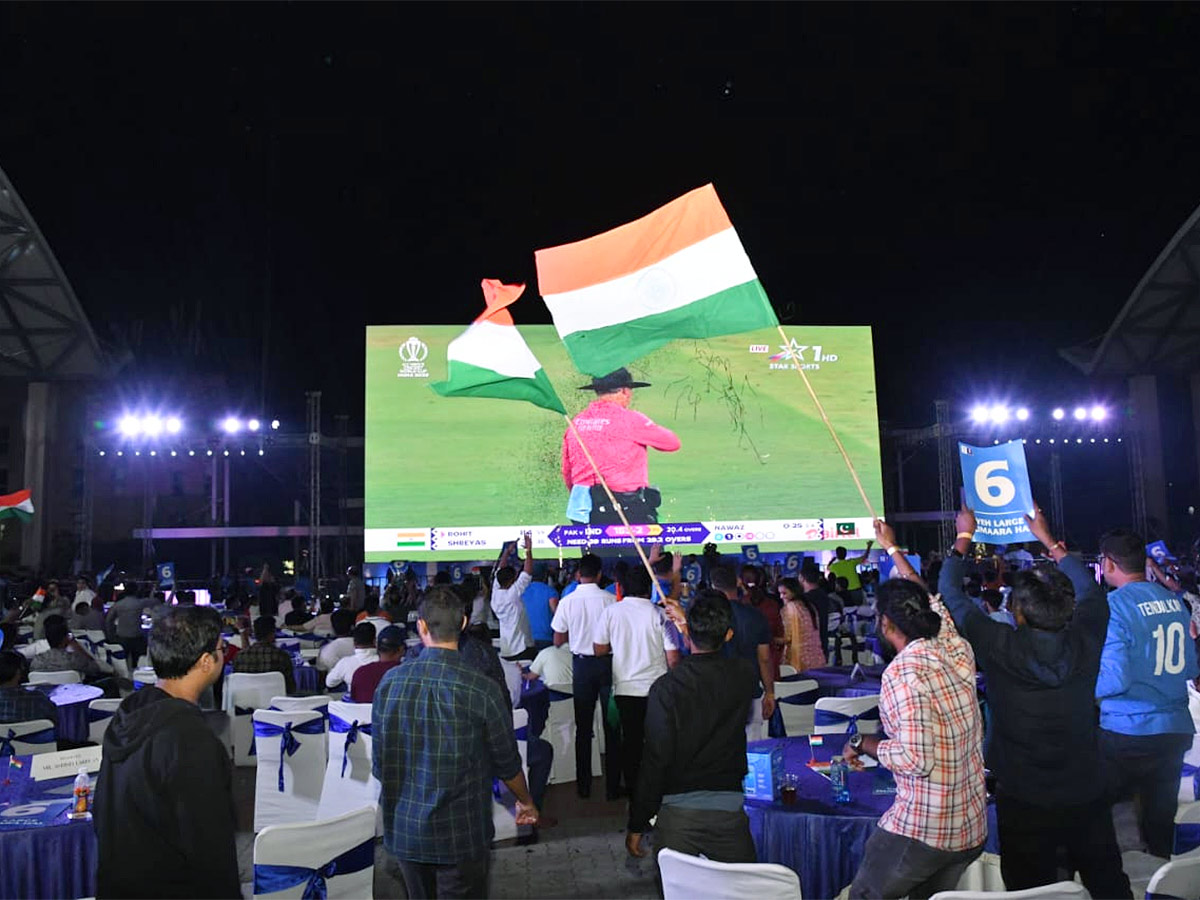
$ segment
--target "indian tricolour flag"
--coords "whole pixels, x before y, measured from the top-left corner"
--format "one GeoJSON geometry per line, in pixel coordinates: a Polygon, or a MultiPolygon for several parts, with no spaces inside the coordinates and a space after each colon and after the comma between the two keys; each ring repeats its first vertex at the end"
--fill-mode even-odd
{"type": "Polygon", "coordinates": [[[0,496],[0,520],[11,518],[16,518],[22,521],[28,521],[33,517],[34,509],[31,499],[31,491],[27,489],[10,494],[0,496]]]}
{"type": "Polygon", "coordinates": [[[507,307],[522,295],[525,285],[505,285],[496,280],[485,279],[482,283],[487,309],[464,333],[450,343],[447,349],[447,380],[429,385],[442,396],[467,396],[522,400],[565,415],[565,408],[540,364],[518,331],[507,307]]]}
{"type": "Polygon", "coordinates": [[[712,184],[691,191],[642,218],[591,238],[535,252],[540,290],[559,333],[579,370],[600,377],[632,362],[674,339],[701,339],[778,325],[778,321],[762,286],[712,184]]]}

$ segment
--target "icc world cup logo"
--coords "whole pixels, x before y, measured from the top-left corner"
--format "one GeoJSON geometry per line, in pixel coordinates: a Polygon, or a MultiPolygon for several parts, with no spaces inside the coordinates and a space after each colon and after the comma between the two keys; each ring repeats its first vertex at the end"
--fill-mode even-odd
{"type": "Polygon", "coordinates": [[[429,374],[424,364],[428,354],[428,346],[416,336],[411,336],[399,346],[398,353],[403,365],[397,376],[403,378],[428,378],[429,374]]]}

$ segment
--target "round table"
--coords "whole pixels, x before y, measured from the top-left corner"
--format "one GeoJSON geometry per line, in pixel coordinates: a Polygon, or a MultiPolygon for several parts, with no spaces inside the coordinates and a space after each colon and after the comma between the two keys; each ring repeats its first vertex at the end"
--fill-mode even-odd
{"type": "MultiPolygon", "coordinates": [[[[782,864],[798,872],[803,898],[835,898],[853,879],[863,859],[865,844],[875,830],[878,819],[895,799],[895,783],[890,773],[882,767],[849,773],[852,801],[842,806],[833,802],[830,781],[805,765],[811,757],[823,762],[842,752],[846,735],[824,735],[821,747],[811,749],[807,737],[756,742],[750,746],[762,749],[783,745],[785,772],[799,775],[796,805],[784,806],[779,802],[746,800],[745,807],[760,862],[782,864]]],[[[999,853],[994,807],[989,803],[986,852],[999,853]]]]}
{"type": "Polygon", "coordinates": [[[87,710],[90,702],[103,696],[105,692],[100,687],[79,683],[70,684],[50,685],[46,684],[26,686],[32,690],[39,690],[46,694],[57,708],[56,739],[79,743],[86,742],[89,738],[89,728],[87,710]]]}
{"type": "Polygon", "coordinates": [[[779,680],[785,683],[806,680],[817,681],[819,697],[856,697],[880,694],[881,689],[881,677],[883,668],[875,666],[860,666],[863,677],[857,679],[852,677],[853,667],[841,666],[829,666],[806,670],[796,675],[784,677],[779,680]]]}

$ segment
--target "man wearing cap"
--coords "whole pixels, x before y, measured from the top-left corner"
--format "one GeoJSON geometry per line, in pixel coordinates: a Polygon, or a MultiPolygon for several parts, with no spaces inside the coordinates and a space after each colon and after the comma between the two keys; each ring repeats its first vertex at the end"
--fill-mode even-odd
{"type": "MultiPolygon", "coordinates": [[[[661,494],[648,485],[647,447],[668,453],[680,450],[680,440],[674,432],[656,424],[644,414],[630,409],[634,388],[649,387],[649,383],[633,381],[628,369],[620,368],[608,375],[593,378],[592,383],[579,388],[596,393],[596,399],[572,420],[601,474],[630,522],[656,523],[661,494]]],[[[612,524],[621,522],[576,436],[568,429],[563,438],[562,474],[571,496],[568,505],[568,517],[577,523],[612,524]]]]}
{"type": "Polygon", "coordinates": [[[386,672],[400,664],[405,654],[405,629],[395,625],[389,625],[378,633],[376,645],[379,660],[361,665],[353,674],[350,687],[351,701],[357,703],[371,703],[380,682],[386,672]]]}

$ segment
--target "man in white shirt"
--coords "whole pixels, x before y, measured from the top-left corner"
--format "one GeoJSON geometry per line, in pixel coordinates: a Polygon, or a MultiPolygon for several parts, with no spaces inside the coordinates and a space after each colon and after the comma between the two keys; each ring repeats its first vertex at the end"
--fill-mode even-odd
{"type": "Polygon", "coordinates": [[[539,677],[547,686],[560,690],[572,689],[573,679],[572,656],[568,645],[564,645],[547,647],[540,652],[529,667],[528,676],[531,680],[539,677]]]}
{"type": "Polygon", "coordinates": [[[678,662],[680,654],[674,639],[664,628],[663,614],[649,598],[653,588],[649,573],[642,567],[632,567],[622,578],[623,600],[608,606],[594,629],[593,638],[595,655],[602,658],[611,653],[613,690],[620,715],[622,734],[622,768],[626,787],[632,796],[637,787],[642,756],[648,693],[652,684],[678,662]]]}
{"type": "Polygon", "coordinates": [[[615,597],[597,585],[602,569],[601,560],[590,553],[581,558],[577,574],[578,588],[560,599],[551,624],[555,646],[569,644],[573,657],[573,700],[576,723],[575,751],[578,795],[583,798],[591,796],[593,721],[596,703],[600,702],[606,749],[605,773],[607,799],[614,800],[620,796],[620,733],[611,727],[606,713],[612,686],[612,656],[596,656],[593,638],[595,627],[609,605],[615,602],[615,597]]]}
{"type": "Polygon", "coordinates": [[[491,607],[499,622],[500,638],[499,656],[506,661],[532,660],[536,654],[526,609],[521,597],[531,580],[533,565],[531,533],[526,532],[524,536],[525,557],[523,567],[519,575],[508,563],[510,548],[506,545],[498,565],[492,588],[491,607]]]}
{"type": "Polygon", "coordinates": [[[333,612],[330,617],[333,630],[336,636],[334,640],[324,645],[319,651],[315,666],[322,671],[329,672],[340,660],[353,654],[354,648],[354,642],[350,635],[354,625],[354,611],[347,609],[340,609],[333,612]]]}
{"type": "Polygon", "coordinates": [[[337,661],[326,677],[326,687],[332,689],[344,684],[348,691],[354,674],[364,664],[378,661],[379,657],[376,647],[376,627],[368,622],[360,622],[353,628],[353,653],[337,661]]]}

